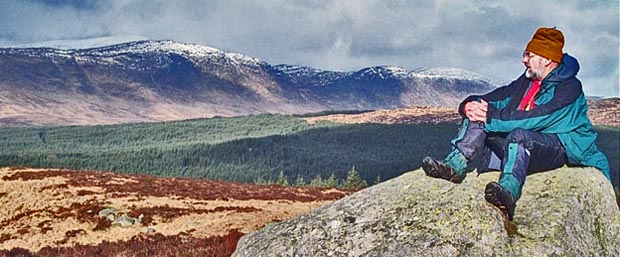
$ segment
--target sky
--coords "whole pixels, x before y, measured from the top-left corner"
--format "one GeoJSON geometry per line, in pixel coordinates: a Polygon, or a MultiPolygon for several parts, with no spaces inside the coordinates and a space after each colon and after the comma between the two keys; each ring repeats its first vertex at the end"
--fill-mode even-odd
{"type": "Polygon", "coordinates": [[[520,59],[525,46],[538,27],[556,27],[563,32],[566,40],[564,51],[579,59],[581,68],[579,75],[586,95],[619,97],[619,21],[620,13],[619,0],[554,0],[548,1],[530,0],[508,1],[474,0],[215,0],[0,0],[0,46],[31,43],[43,41],[81,39],[110,36],[139,36],[157,40],[164,39],[204,45],[257,58],[272,64],[284,64],[300,65],[329,70],[353,71],[364,67],[385,65],[402,67],[409,70],[427,67],[452,67],[466,69],[490,78],[508,82],[520,76],[525,71],[520,59]]]}

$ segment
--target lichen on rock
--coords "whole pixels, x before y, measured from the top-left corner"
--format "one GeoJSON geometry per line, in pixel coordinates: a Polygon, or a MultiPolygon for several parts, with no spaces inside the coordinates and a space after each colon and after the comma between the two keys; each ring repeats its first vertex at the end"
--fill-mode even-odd
{"type": "Polygon", "coordinates": [[[499,173],[469,174],[461,185],[425,176],[423,171],[417,170],[361,191],[309,213],[287,221],[271,224],[258,231],[248,234],[241,239],[233,256],[620,256],[620,211],[616,205],[612,186],[599,171],[591,168],[564,168],[528,176],[513,222],[506,221],[497,208],[485,202],[483,195],[484,187],[488,182],[497,180],[499,173]]]}

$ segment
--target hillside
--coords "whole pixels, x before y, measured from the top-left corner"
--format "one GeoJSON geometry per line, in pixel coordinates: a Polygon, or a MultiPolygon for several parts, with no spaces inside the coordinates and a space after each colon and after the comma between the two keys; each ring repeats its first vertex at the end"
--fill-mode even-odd
{"type": "Polygon", "coordinates": [[[329,71],[283,64],[275,65],[241,54],[224,52],[211,47],[167,41],[152,41],[146,40],[88,49],[13,48],[0,48],[0,126],[79,125],[90,125],[179,120],[219,116],[236,116],[263,113],[299,114],[327,110],[352,110],[397,108],[414,105],[451,106],[468,94],[488,91],[494,87],[488,79],[464,70],[446,68],[424,69],[411,72],[399,67],[383,66],[362,68],[356,71],[329,71]]]}
{"type": "MultiPolygon", "coordinates": [[[[302,178],[306,184],[318,177],[326,179],[332,175],[343,181],[353,166],[369,184],[377,180],[386,180],[420,167],[422,159],[427,155],[442,159],[449,150],[449,142],[456,133],[458,116],[451,108],[429,107],[412,107],[402,109],[376,111],[351,114],[310,115],[301,117],[296,116],[268,114],[242,117],[202,119],[157,123],[144,123],[98,126],[43,127],[21,128],[0,128],[0,166],[21,166],[47,168],[52,167],[85,170],[103,170],[127,173],[136,173],[174,177],[188,177],[249,182],[276,180],[281,172],[288,177],[289,183],[302,178]],[[339,119],[349,123],[340,123],[339,119]]],[[[620,128],[608,125],[616,120],[604,120],[596,125],[599,135],[597,145],[609,158],[614,185],[618,185],[620,165],[620,128]]],[[[600,115],[608,111],[596,107],[590,109],[590,113],[600,115]]]]}
{"type": "MultiPolygon", "coordinates": [[[[312,124],[326,121],[344,124],[413,124],[429,123],[440,124],[444,122],[453,123],[460,122],[461,118],[454,108],[425,106],[413,106],[409,107],[387,110],[381,110],[352,114],[332,114],[305,118],[306,121],[312,124]]],[[[588,114],[590,120],[596,127],[599,136],[597,141],[597,145],[608,157],[611,169],[611,175],[613,186],[620,189],[620,98],[606,98],[602,99],[594,99],[588,100],[589,109],[588,114]]],[[[425,145],[421,147],[430,147],[427,149],[435,149],[443,145],[425,145]]],[[[448,135],[442,140],[437,142],[449,142],[452,135],[448,135]]],[[[433,152],[428,154],[433,157],[433,152]]],[[[620,192],[619,194],[619,205],[620,203],[620,192]]]]}
{"type": "Polygon", "coordinates": [[[592,100],[588,101],[589,107],[588,115],[593,124],[596,124],[608,126],[620,127],[620,98],[609,98],[597,100],[592,100]]]}
{"type": "Polygon", "coordinates": [[[45,256],[229,256],[241,235],[257,229],[269,223],[284,220],[302,214],[347,195],[349,193],[332,189],[297,188],[174,178],[162,178],[140,175],[123,175],[107,172],[80,171],[53,169],[0,168],[0,203],[3,207],[0,211],[0,255],[27,256],[29,252],[45,256]]]}
{"type": "MultiPolygon", "coordinates": [[[[305,118],[311,124],[321,121],[330,121],[349,124],[364,123],[393,124],[403,124],[435,123],[446,122],[460,122],[461,118],[454,107],[426,106],[412,106],[404,108],[388,109],[352,114],[332,114],[305,118]]],[[[589,100],[588,103],[589,107],[588,114],[589,118],[594,125],[620,127],[620,98],[603,98],[605,99],[589,100]]]]}
{"type": "MultiPolygon", "coordinates": [[[[90,167],[78,169],[115,170],[119,172],[142,173],[179,177],[223,178],[248,181],[258,178],[273,179],[282,171],[292,182],[301,175],[307,183],[318,175],[324,178],[335,173],[340,180],[353,165],[369,183],[380,176],[383,181],[418,168],[422,157],[428,155],[439,157],[447,151],[449,139],[456,133],[457,116],[452,108],[430,107],[411,107],[401,109],[322,115],[291,116],[283,115],[262,115],[228,118],[201,119],[171,122],[127,124],[104,126],[0,128],[0,166],[37,165],[44,167],[90,167]]],[[[2,168],[0,172],[0,203],[6,207],[0,214],[0,248],[8,256],[28,256],[32,251],[44,256],[151,256],[154,252],[162,255],[201,256],[215,252],[228,257],[239,237],[266,224],[300,215],[349,194],[341,191],[290,188],[178,178],[159,178],[143,175],[124,175],[106,172],[74,171],[56,169],[2,168]],[[112,219],[120,223],[115,226],[105,219],[115,212],[112,219]],[[140,225],[121,225],[135,222],[139,217],[140,225]]],[[[599,132],[598,146],[610,157],[613,178],[617,182],[620,163],[620,131],[610,118],[618,114],[617,99],[606,99],[590,104],[590,114],[599,132]]],[[[544,194],[531,197],[549,197],[544,194]]]]}
{"type": "Polygon", "coordinates": [[[100,170],[174,177],[189,177],[250,182],[258,180],[275,180],[282,171],[292,181],[301,176],[307,182],[319,176],[325,179],[333,174],[339,179],[344,179],[348,171],[354,166],[369,183],[379,176],[384,180],[416,167],[425,154],[438,154],[441,150],[448,151],[448,145],[429,152],[424,145],[447,138],[456,126],[452,124],[422,124],[415,126],[404,124],[389,125],[377,124],[338,124],[323,122],[309,125],[303,118],[271,114],[244,117],[203,119],[158,123],[124,124],[120,125],[37,128],[0,128],[0,166],[49,167],[100,170]]]}

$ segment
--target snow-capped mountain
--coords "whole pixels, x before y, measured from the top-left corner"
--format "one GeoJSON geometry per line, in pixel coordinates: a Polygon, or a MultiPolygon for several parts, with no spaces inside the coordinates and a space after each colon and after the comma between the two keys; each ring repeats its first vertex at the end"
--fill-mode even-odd
{"type": "Polygon", "coordinates": [[[142,40],[92,48],[59,49],[46,47],[14,48],[0,48],[0,125],[61,124],[99,124],[125,122],[169,120],[203,117],[242,115],[268,112],[275,113],[303,113],[327,110],[375,109],[394,108],[415,105],[433,105],[454,106],[468,94],[486,92],[494,87],[486,78],[466,71],[446,68],[409,71],[403,68],[390,66],[367,67],[353,72],[331,71],[283,64],[272,65],[264,61],[241,54],[225,52],[211,47],[168,41],[142,40]]]}

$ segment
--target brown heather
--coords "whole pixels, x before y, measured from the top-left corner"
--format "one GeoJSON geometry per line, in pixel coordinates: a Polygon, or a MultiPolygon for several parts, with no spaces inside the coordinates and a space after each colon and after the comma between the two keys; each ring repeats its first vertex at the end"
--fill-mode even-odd
{"type": "Polygon", "coordinates": [[[269,223],[286,220],[348,195],[350,192],[333,189],[324,189],[259,185],[179,178],[163,178],[144,175],[126,175],[107,172],[63,170],[59,169],[34,169],[22,167],[0,168],[0,203],[4,207],[0,211],[0,256],[231,256],[241,235],[260,228],[269,223]],[[133,219],[142,218],[140,224],[123,227],[98,214],[105,208],[117,209],[117,216],[124,215],[133,219]]]}
{"type": "MultiPolygon", "coordinates": [[[[313,124],[319,121],[331,121],[341,123],[367,123],[390,124],[410,124],[429,123],[452,122],[460,122],[461,118],[456,109],[456,108],[441,107],[435,106],[412,106],[405,108],[380,110],[358,114],[337,114],[306,118],[306,121],[313,124]]],[[[620,126],[620,98],[606,98],[608,99],[590,100],[588,102],[589,107],[588,116],[594,125],[616,126],[620,126]]]]}

